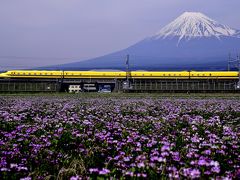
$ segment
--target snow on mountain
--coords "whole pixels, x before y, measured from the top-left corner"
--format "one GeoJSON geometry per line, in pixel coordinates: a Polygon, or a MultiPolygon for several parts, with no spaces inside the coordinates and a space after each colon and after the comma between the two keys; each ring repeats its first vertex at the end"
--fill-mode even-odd
{"type": "Polygon", "coordinates": [[[236,30],[229,27],[225,25],[223,25],[212,19],[201,13],[197,12],[186,12],[184,13],[169,24],[163,28],[155,35],[152,37],[155,39],[171,37],[178,37],[179,41],[180,42],[183,38],[188,40],[192,38],[207,37],[215,37],[219,39],[222,36],[231,36],[236,37],[239,32],[239,31],[236,30]]]}

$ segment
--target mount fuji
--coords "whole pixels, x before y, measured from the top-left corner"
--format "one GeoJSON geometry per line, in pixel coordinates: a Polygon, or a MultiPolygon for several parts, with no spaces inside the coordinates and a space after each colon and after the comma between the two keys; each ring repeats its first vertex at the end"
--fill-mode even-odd
{"type": "Polygon", "coordinates": [[[100,57],[80,62],[58,65],[57,68],[62,69],[125,69],[125,57],[128,53],[130,56],[130,65],[131,69],[160,70],[225,70],[227,66],[228,53],[232,52],[236,53],[240,51],[240,31],[219,23],[203,14],[198,12],[185,12],[169,24],[161,29],[159,32],[123,50],[100,57]]]}

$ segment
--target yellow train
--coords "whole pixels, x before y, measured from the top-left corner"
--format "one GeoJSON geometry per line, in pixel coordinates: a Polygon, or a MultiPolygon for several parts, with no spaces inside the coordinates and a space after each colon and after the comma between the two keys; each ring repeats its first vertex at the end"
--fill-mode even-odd
{"type": "Polygon", "coordinates": [[[60,71],[38,70],[12,70],[0,74],[0,78],[33,78],[31,79],[40,78],[51,79],[55,78],[57,79],[61,78],[72,79],[76,78],[89,79],[125,79],[127,75],[132,79],[238,79],[240,74],[236,71],[174,71],[176,72],[171,71],[167,72],[168,71],[132,71],[127,74],[126,72],[122,71],[60,71]]]}

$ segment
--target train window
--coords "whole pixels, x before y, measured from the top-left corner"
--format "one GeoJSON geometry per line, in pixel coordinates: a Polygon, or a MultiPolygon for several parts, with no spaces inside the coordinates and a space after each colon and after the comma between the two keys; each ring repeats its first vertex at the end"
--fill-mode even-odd
{"type": "Polygon", "coordinates": [[[176,76],[176,74],[173,75],[176,76]]]}
{"type": "Polygon", "coordinates": [[[205,74],[202,75],[205,76],[205,74]]]}
{"type": "Polygon", "coordinates": [[[199,76],[199,74],[196,75],[199,76]]]}
{"type": "Polygon", "coordinates": [[[31,73],[28,73],[28,75],[31,75],[31,73]]]}
{"type": "Polygon", "coordinates": [[[209,75],[210,76],[212,76],[211,72],[209,75]]]}
{"type": "Polygon", "coordinates": [[[42,73],[39,74],[42,75],[42,73]]]}
{"type": "Polygon", "coordinates": [[[152,76],[152,74],[149,75],[152,76]]]}
{"type": "Polygon", "coordinates": [[[33,74],[36,75],[36,73],[33,74]]]}
{"type": "Polygon", "coordinates": [[[171,76],[171,74],[168,75],[171,76]]]}
{"type": "Polygon", "coordinates": [[[47,75],[47,73],[44,74],[47,75]]]}
{"type": "Polygon", "coordinates": [[[141,75],[144,76],[144,74],[141,75]]]}
{"type": "Polygon", "coordinates": [[[50,75],[53,75],[53,73],[50,73],[50,75]]]}
{"type": "Polygon", "coordinates": [[[20,73],[17,73],[17,75],[20,75],[20,73]]]}

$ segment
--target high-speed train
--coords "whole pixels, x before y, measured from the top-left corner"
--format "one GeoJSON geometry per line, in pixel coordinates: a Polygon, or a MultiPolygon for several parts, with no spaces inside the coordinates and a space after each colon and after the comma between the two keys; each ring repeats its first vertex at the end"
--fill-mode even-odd
{"type": "Polygon", "coordinates": [[[95,79],[125,79],[127,76],[132,79],[238,79],[240,74],[236,71],[173,71],[168,71],[170,72],[164,71],[132,71],[128,72],[120,71],[62,71],[40,70],[11,70],[0,74],[0,78],[19,78],[24,79],[26,78],[37,79],[41,78],[46,79],[57,79],[61,78],[72,79],[76,78],[83,79],[90,79],[88,78],[95,79]]]}

